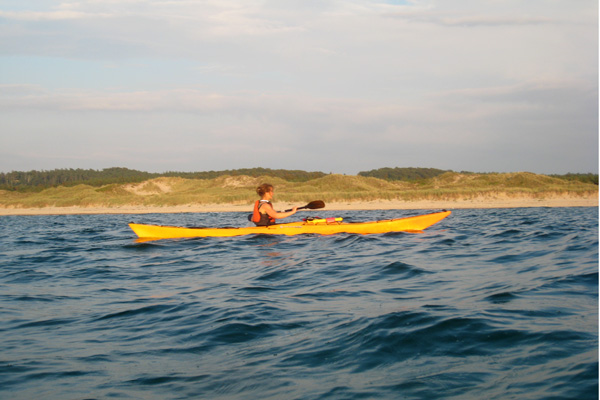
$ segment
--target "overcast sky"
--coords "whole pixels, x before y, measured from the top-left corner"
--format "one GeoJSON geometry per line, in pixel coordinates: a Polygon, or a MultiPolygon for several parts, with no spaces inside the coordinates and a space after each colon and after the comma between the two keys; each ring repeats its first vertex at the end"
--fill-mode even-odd
{"type": "Polygon", "coordinates": [[[352,174],[382,167],[423,167],[480,172],[528,171],[537,173],[598,172],[598,0],[64,0],[2,0],[0,8],[0,172],[40,169],[125,167],[154,172],[215,170],[262,167],[352,174]]]}

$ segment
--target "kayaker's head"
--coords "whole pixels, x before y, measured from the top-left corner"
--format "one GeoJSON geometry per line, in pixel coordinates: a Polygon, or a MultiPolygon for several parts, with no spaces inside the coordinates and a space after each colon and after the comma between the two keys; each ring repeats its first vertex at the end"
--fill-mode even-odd
{"type": "Polygon", "coordinates": [[[258,187],[256,191],[259,196],[263,199],[270,200],[273,196],[274,186],[268,183],[264,183],[258,187]]]}

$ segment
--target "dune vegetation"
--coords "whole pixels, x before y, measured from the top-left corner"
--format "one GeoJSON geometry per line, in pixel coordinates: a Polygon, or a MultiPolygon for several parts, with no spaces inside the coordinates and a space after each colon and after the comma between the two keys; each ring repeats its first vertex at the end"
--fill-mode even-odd
{"type": "Polygon", "coordinates": [[[406,181],[381,179],[369,176],[330,174],[303,181],[292,181],[272,176],[223,175],[210,179],[201,179],[163,176],[133,183],[112,183],[96,186],[82,183],[70,186],[56,186],[34,191],[0,190],[0,207],[7,208],[77,207],[169,206],[215,204],[250,205],[256,198],[255,187],[267,181],[276,187],[276,198],[278,202],[303,203],[318,199],[328,202],[352,202],[386,200],[416,201],[423,200],[467,200],[477,198],[533,198],[540,199],[560,196],[579,197],[598,196],[598,188],[596,184],[525,172],[509,173],[488,173],[484,174],[470,173],[444,172],[431,178],[406,181]]]}

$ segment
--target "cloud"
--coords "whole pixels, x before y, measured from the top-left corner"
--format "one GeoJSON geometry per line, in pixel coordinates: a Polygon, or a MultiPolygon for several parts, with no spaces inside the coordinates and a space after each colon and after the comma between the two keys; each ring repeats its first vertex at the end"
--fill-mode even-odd
{"type": "Polygon", "coordinates": [[[4,145],[25,158],[27,142],[41,143],[37,155],[56,142],[55,154],[69,155],[93,146],[97,164],[108,154],[136,153],[129,158],[155,165],[156,159],[171,160],[169,169],[178,169],[177,162],[193,167],[196,154],[201,153],[207,163],[226,164],[223,154],[233,163],[268,160],[272,167],[304,168],[303,159],[325,170],[348,172],[380,166],[415,165],[471,170],[520,170],[536,166],[536,172],[597,164],[597,124],[598,72],[597,2],[531,1],[420,0],[408,1],[350,0],[346,1],[272,0],[257,2],[230,0],[215,1],[71,0],[49,6],[44,2],[0,8],[0,70],[4,84],[0,86],[0,110],[6,128],[25,138],[16,144],[7,140],[4,145]],[[515,157],[516,150],[536,154],[532,161],[515,157]],[[558,155],[553,147],[572,153],[555,166],[558,155]]]}
{"type": "Polygon", "coordinates": [[[40,22],[47,21],[55,21],[74,20],[96,18],[107,18],[114,15],[107,13],[91,13],[72,10],[41,11],[4,11],[0,10],[0,19],[12,21],[40,22]]]}
{"type": "Polygon", "coordinates": [[[453,27],[497,27],[506,26],[510,27],[535,25],[556,23],[557,21],[553,19],[541,17],[504,16],[493,16],[481,15],[479,16],[471,16],[467,17],[453,16],[443,16],[436,18],[423,19],[420,21],[427,21],[446,26],[453,27]]]}
{"type": "Polygon", "coordinates": [[[77,19],[81,18],[87,14],[77,12],[69,11],[40,12],[22,11],[18,12],[4,11],[0,11],[0,18],[9,20],[22,21],[41,21],[56,20],[77,19]]]}
{"type": "Polygon", "coordinates": [[[171,118],[175,115],[189,114],[195,118],[207,117],[212,121],[215,134],[222,132],[223,137],[235,140],[235,133],[241,136],[249,120],[257,132],[268,131],[269,135],[300,136],[319,141],[355,140],[367,134],[390,143],[435,141],[439,143],[448,139],[443,132],[454,131],[453,137],[463,140],[476,140],[475,135],[482,137],[483,132],[495,132],[500,138],[504,133],[497,131],[509,123],[515,126],[521,121],[541,129],[553,129],[547,122],[562,118],[566,120],[582,118],[593,123],[586,115],[592,113],[596,92],[582,83],[537,81],[517,85],[449,91],[437,94],[419,102],[358,99],[273,94],[249,91],[225,95],[196,88],[157,91],[117,92],[64,91],[59,93],[31,85],[21,86],[8,85],[0,87],[0,107],[7,111],[42,110],[46,112],[96,113],[136,113],[161,115],[171,118]]]}

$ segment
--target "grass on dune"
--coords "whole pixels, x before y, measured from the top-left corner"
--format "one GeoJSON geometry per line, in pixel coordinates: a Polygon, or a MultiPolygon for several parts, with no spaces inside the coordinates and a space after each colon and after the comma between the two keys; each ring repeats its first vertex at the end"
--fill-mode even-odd
{"type": "Polygon", "coordinates": [[[161,177],[139,183],[111,184],[99,187],[84,185],[51,188],[38,192],[22,192],[0,191],[0,206],[7,207],[39,208],[49,206],[67,207],[72,206],[103,206],[112,207],[136,205],[153,206],[173,206],[189,204],[251,204],[257,197],[255,190],[260,183],[269,182],[276,187],[275,197],[277,202],[304,203],[317,199],[327,202],[340,202],[390,200],[416,201],[421,200],[454,200],[479,198],[516,197],[545,198],[559,195],[586,196],[599,193],[597,185],[529,173],[467,174],[448,172],[437,177],[413,182],[390,181],[369,177],[332,174],[306,182],[289,182],[279,178],[239,176],[223,176],[213,179],[190,179],[161,177]]]}

